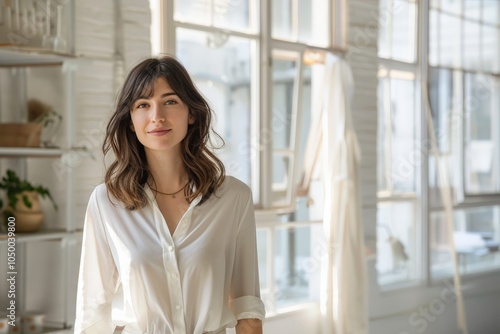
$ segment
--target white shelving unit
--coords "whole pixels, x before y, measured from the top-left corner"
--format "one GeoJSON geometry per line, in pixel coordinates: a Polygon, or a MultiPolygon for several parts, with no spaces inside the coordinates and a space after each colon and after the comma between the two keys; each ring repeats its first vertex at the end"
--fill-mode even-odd
{"type": "MultiPolygon", "coordinates": [[[[64,206],[58,206],[64,213],[60,215],[64,221],[57,224],[57,228],[50,227],[34,233],[22,233],[16,234],[16,269],[18,273],[16,281],[16,313],[18,317],[22,315],[26,302],[26,292],[28,284],[38,283],[39,276],[27,277],[28,270],[27,265],[29,254],[29,245],[34,243],[49,242],[59,245],[60,253],[59,271],[54,269],[53,275],[61,275],[57,280],[63,282],[61,289],[64,301],[62,307],[63,313],[57,317],[63,321],[50,321],[43,333],[69,333],[74,319],[71,311],[74,303],[74,287],[77,275],[74,263],[78,256],[76,248],[81,238],[81,231],[76,230],[76,224],[74,220],[75,196],[73,169],[69,166],[63,173],[64,195],[64,206]]],[[[61,54],[30,47],[0,47],[0,69],[11,68],[12,77],[18,76],[23,77],[17,82],[26,83],[26,69],[33,67],[59,67],[61,70],[65,92],[60,98],[64,100],[65,112],[61,112],[65,122],[65,139],[60,148],[32,148],[0,147],[0,163],[14,159],[22,166],[18,174],[22,177],[26,177],[27,165],[38,159],[49,159],[55,161],[59,158],[64,166],[64,156],[75,150],[76,116],[75,90],[74,86],[76,59],[73,55],[61,54]]],[[[6,235],[0,235],[0,260],[2,277],[5,277],[7,240],[6,235]]],[[[50,168],[41,172],[49,174],[55,172],[50,168]]],[[[47,80],[47,86],[53,83],[47,80]]],[[[21,100],[24,92],[20,92],[21,100]]],[[[50,184],[43,185],[50,188],[50,184]]],[[[70,1],[71,7],[74,2],[70,1]]],[[[43,312],[50,310],[39,310],[43,312]]]]}

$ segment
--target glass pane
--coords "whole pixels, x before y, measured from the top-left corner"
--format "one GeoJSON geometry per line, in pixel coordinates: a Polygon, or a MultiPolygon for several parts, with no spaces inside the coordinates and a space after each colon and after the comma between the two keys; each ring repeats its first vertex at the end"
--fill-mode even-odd
{"type": "Polygon", "coordinates": [[[290,145],[290,130],[292,110],[292,106],[294,79],[296,75],[296,66],[295,61],[277,59],[273,59],[272,74],[273,85],[272,98],[272,123],[273,149],[287,149],[290,145]]]}
{"type": "Polygon", "coordinates": [[[452,67],[459,67],[461,63],[460,54],[461,56],[460,47],[460,25],[461,21],[458,17],[442,13],[440,19],[440,52],[441,50],[440,59],[440,65],[452,67]]]}
{"type": "Polygon", "coordinates": [[[433,8],[439,8],[440,6],[440,0],[430,0],[430,7],[433,8]]]}
{"type": "Polygon", "coordinates": [[[464,10],[464,16],[468,19],[479,20],[481,16],[481,1],[479,0],[464,0],[464,10]]]}
{"type": "MultiPolygon", "coordinates": [[[[450,13],[459,14],[461,13],[461,0],[441,0],[441,8],[442,10],[450,13]]],[[[473,1],[480,2],[480,0],[471,0],[473,1]]],[[[470,0],[464,0],[467,1],[472,1],[470,0]]]]}
{"type": "Polygon", "coordinates": [[[294,37],[292,31],[292,0],[272,0],[272,37],[278,39],[293,39],[294,37]]]}
{"type": "Polygon", "coordinates": [[[297,0],[298,10],[298,39],[302,42],[313,45],[324,46],[328,46],[329,30],[329,17],[328,15],[329,11],[328,0],[297,0]]]}
{"type": "Polygon", "coordinates": [[[258,257],[259,273],[260,287],[262,291],[268,289],[268,283],[267,279],[268,275],[268,263],[267,258],[268,258],[267,254],[268,250],[267,243],[268,245],[268,237],[269,233],[267,229],[257,229],[257,245],[258,257]]]}
{"type": "Polygon", "coordinates": [[[482,54],[483,70],[489,72],[500,72],[500,54],[499,50],[500,46],[500,32],[499,28],[489,27],[491,26],[482,25],[482,54]]]}
{"type": "Polygon", "coordinates": [[[213,8],[214,18],[213,20],[214,26],[231,29],[238,30],[248,30],[250,27],[250,7],[249,0],[239,0],[235,1],[231,0],[213,0],[213,8]]]}
{"type": "Polygon", "coordinates": [[[250,0],[239,0],[235,1],[227,0],[175,0],[174,7],[174,20],[191,22],[203,25],[209,25],[236,30],[248,30],[250,27],[250,0]]]}
{"type": "Polygon", "coordinates": [[[329,7],[328,0],[272,0],[272,36],[277,39],[296,40],[312,45],[323,46],[327,46],[329,37],[329,7]]]}
{"type": "Polygon", "coordinates": [[[409,80],[391,79],[391,106],[392,110],[391,129],[392,163],[392,178],[394,191],[399,192],[415,192],[415,170],[414,153],[416,153],[415,146],[416,123],[415,110],[415,101],[414,81],[409,80]]]}
{"type": "Polygon", "coordinates": [[[465,91],[467,104],[468,108],[467,113],[469,117],[466,117],[466,136],[465,140],[466,150],[465,164],[466,176],[466,191],[469,193],[485,193],[498,191],[498,185],[495,181],[494,160],[496,147],[499,145],[495,141],[494,131],[498,132],[498,125],[494,125],[492,112],[493,112],[493,79],[482,75],[468,74],[465,75],[465,91]]]}
{"type": "Polygon", "coordinates": [[[289,157],[279,153],[274,153],[273,156],[273,188],[272,186],[273,191],[286,191],[288,185],[289,177],[289,161],[290,161],[289,157]]]}
{"type": "Polygon", "coordinates": [[[399,282],[411,280],[416,278],[417,253],[416,248],[417,232],[415,224],[415,206],[412,200],[407,202],[380,202],[377,207],[377,261],[378,281],[380,285],[384,285],[399,282]]]}
{"type": "Polygon", "coordinates": [[[464,28],[464,68],[472,70],[480,69],[480,49],[481,45],[480,42],[480,25],[475,22],[465,21],[464,28]]]}
{"type": "Polygon", "coordinates": [[[323,234],[323,230],[321,224],[297,228],[281,228],[276,230],[275,239],[275,256],[274,260],[275,268],[275,293],[276,307],[279,308],[302,303],[319,301],[320,271],[321,264],[325,252],[323,234]]]}
{"type": "Polygon", "coordinates": [[[445,153],[449,153],[451,149],[450,147],[451,123],[451,117],[453,110],[453,80],[452,71],[445,69],[431,68],[429,72],[430,81],[429,86],[429,95],[434,129],[437,142],[440,152],[445,153]]]}
{"type": "Polygon", "coordinates": [[[393,6],[392,39],[392,58],[395,59],[409,62],[413,62],[415,59],[415,54],[416,10],[416,3],[399,0],[395,0],[393,6]]]}
{"type": "Polygon", "coordinates": [[[483,18],[482,16],[483,21],[497,26],[500,25],[500,2],[497,0],[482,0],[483,6],[483,13],[482,11],[483,18]]]}
{"type": "Polygon", "coordinates": [[[390,10],[388,7],[388,0],[380,0],[379,5],[379,24],[378,47],[378,53],[379,57],[390,58],[389,31],[389,24],[391,19],[390,10]]]}
{"type": "MultiPolygon", "coordinates": [[[[454,214],[454,238],[458,259],[460,272],[464,274],[477,272],[488,271],[500,268],[500,254],[499,250],[500,242],[500,221],[499,217],[500,209],[497,205],[493,207],[483,207],[464,210],[456,210],[454,214]]],[[[430,242],[431,244],[431,269],[432,277],[436,280],[451,276],[453,271],[449,242],[447,226],[444,213],[439,212],[431,214],[430,242]]]]}
{"type": "Polygon", "coordinates": [[[195,23],[203,25],[210,25],[212,17],[210,16],[211,11],[211,0],[175,0],[174,5],[174,19],[180,21],[186,21],[195,23]]]}
{"type": "Polygon", "coordinates": [[[429,20],[430,24],[429,31],[429,63],[431,66],[435,66],[439,65],[439,35],[440,37],[439,24],[440,12],[431,9],[429,12],[429,20]]]}
{"type": "Polygon", "coordinates": [[[209,102],[215,114],[214,125],[215,130],[221,135],[225,142],[224,148],[217,152],[225,164],[227,173],[236,177],[251,185],[251,159],[255,153],[251,139],[251,129],[250,116],[252,103],[251,98],[251,56],[252,42],[246,39],[229,36],[218,38],[217,43],[213,43],[214,35],[210,33],[199,32],[181,28],[177,28],[177,55],[192,76],[197,86],[209,102]],[[203,55],[203,61],[200,61],[200,55],[203,55]]]}
{"type": "Polygon", "coordinates": [[[388,164],[390,162],[386,155],[390,152],[390,137],[388,137],[389,132],[386,129],[386,125],[387,117],[390,116],[390,109],[386,108],[385,103],[387,99],[386,94],[388,94],[386,87],[389,79],[385,78],[381,78],[378,82],[378,127],[377,150],[377,171],[378,189],[379,191],[390,190],[390,172],[388,164]]]}

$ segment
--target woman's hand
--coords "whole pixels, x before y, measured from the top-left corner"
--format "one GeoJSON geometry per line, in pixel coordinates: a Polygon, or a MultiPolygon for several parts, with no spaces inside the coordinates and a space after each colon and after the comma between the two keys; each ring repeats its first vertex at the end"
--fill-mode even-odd
{"type": "Polygon", "coordinates": [[[263,333],[262,326],[262,322],[258,319],[243,319],[239,320],[236,326],[236,333],[239,334],[261,334],[263,333]]]}

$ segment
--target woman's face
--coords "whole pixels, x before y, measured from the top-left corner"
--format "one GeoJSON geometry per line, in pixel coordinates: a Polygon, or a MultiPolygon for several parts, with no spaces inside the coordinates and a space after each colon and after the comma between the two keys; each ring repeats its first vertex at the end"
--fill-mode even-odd
{"type": "Polygon", "coordinates": [[[138,139],[144,147],[146,152],[151,151],[169,151],[175,153],[180,153],[180,144],[186,135],[189,124],[194,124],[194,118],[189,115],[189,111],[187,106],[176,94],[165,79],[159,77],[154,84],[154,92],[152,97],[141,97],[133,103],[131,111],[132,129],[136,134],[138,139]]]}

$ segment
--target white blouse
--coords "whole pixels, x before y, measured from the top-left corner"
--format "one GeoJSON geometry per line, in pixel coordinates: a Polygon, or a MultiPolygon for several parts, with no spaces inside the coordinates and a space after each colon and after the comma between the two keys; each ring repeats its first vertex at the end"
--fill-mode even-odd
{"type": "Polygon", "coordinates": [[[244,183],[227,175],[225,181],[216,193],[199,206],[200,196],[192,202],[171,235],[150,188],[145,187],[150,202],[142,209],[131,211],[125,209],[122,203],[107,194],[105,184],[98,185],[90,197],[85,220],[77,295],[75,333],[112,334],[116,325],[125,325],[124,333],[199,334],[207,332],[218,332],[227,327],[234,327],[238,319],[253,318],[263,320],[265,316],[264,305],[260,298],[255,220],[251,191],[244,183]],[[119,293],[123,294],[122,323],[112,317],[113,299],[119,293]]]}

